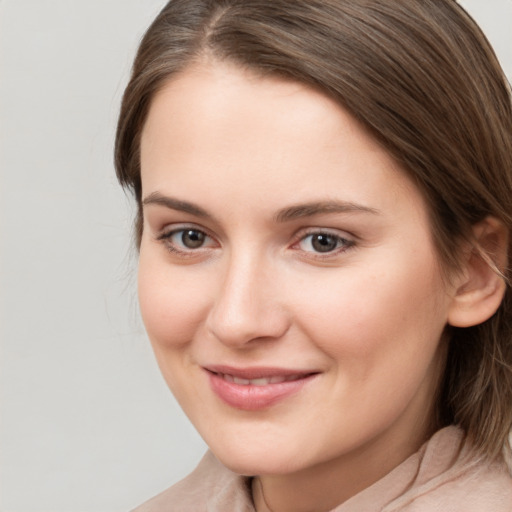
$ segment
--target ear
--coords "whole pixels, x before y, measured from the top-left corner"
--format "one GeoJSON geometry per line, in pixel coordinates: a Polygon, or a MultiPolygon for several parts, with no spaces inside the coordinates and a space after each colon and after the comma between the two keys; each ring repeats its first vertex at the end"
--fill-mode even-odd
{"type": "Polygon", "coordinates": [[[456,279],[456,290],[448,314],[448,323],[455,327],[468,327],[477,325],[489,319],[498,309],[502,301],[506,288],[503,272],[508,262],[508,230],[502,222],[493,217],[488,217],[473,227],[473,238],[464,256],[461,272],[456,279]]]}

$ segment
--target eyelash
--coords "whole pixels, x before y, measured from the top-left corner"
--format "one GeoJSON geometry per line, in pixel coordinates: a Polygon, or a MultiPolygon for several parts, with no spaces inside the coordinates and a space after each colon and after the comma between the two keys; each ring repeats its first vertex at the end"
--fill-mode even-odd
{"type": "Polygon", "coordinates": [[[355,246],[355,240],[341,235],[326,229],[311,229],[304,233],[300,233],[297,238],[297,240],[291,247],[298,247],[309,239],[311,240],[310,244],[314,244],[313,237],[321,237],[330,238],[337,244],[334,248],[325,252],[312,250],[308,251],[302,251],[312,256],[317,259],[329,259],[340,255],[355,246]]]}
{"type": "Polygon", "coordinates": [[[176,242],[172,241],[173,237],[181,234],[181,238],[187,232],[193,232],[204,236],[205,241],[209,239],[213,241],[214,239],[202,229],[197,228],[194,226],[184,226],[179,228],[164,232],[157,237],[157,240],[163,243],[166,248],[169,252],[177,254],[183,257],[195,257],[199,251],[209,248],[202,245],[196,248],[186,248],[182,249],[177,246],[176,242]]]}
{"type": "MultiPolygon", "coordinates": [[[[310,238],[311,244],[315,243],[312,237],[322,237],[333,240],[336,244],[334,248],[325,252],[312,250],[303,250],[301,251],[317,259],[328,259],[338,255],[352,248],[355,244],[355,240],[345,237],[326,229],[310,229],[309,231],[300,233],[297,236],[291,247],[300,249],[300,245],[306,242],[310,238]]],[[[184,226],[163,233],[157,236],[157,240],[163,243],[167,250],[172,253],[180,255],[182,257],[192,257],[196,256],[203,250],[211,248],[212,247],[206,247],[202,244],[196,248],[179,248],[176,242],[172,241],[173,237],[181,234],[182,242],[184,234],[188,231],[199,234],[199,237],[204,236],[204,240],[208,240],[215,241],[215,239],[202,229],[197,228],[194,226],[184,226]]]]}

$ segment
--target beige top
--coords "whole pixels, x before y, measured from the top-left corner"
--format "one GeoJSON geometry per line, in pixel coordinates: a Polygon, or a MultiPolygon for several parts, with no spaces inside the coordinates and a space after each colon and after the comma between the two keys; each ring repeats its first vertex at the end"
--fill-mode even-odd
{"type": "MultiPolygon", "coordinates": [[[[380,480],[336,508],[331,512],[508,512],[512,512],[512,478],[504,461],[489,464],[480,462],[472,455],[471,447],[463,443],[463,433],[454,426],[441,429],[418,451],[380,480]]],[[[133,512],[255,512],[250,493],[250,478],[235,474],[222,465],[211,452],[207,452],[195,470],[183,480],[139,507],[133,512]]]]}

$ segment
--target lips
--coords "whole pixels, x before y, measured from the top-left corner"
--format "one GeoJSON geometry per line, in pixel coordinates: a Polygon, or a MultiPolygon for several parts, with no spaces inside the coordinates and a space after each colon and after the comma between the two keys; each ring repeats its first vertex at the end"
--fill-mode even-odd
{"type": "Polygon", "coordinates": [[[232,407],[243,410],[252,411],[268,408],[297,393],[309,382],[317,376],[319,372],[277,368],[235,368],[223,366],[204,367],[207,372],[212,390],[223,402],[232,407]]]}
{"type": "Polygon", "coordinates": [[[271,384],[278,384],[283,382],[287,382],[300,379],[304,377],[301,375],[294,375],[286,377],[284,376],[262,377],[253,379],[248,379],[237,377],[233,375],[229,374],[216,374],[221,377],[225,380],[240,385],[244,385],[265,386],[271,384]]]}

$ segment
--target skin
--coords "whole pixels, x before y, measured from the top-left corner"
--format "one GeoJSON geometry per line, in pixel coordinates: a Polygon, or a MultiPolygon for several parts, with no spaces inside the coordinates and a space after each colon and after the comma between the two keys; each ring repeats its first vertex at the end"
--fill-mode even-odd
{"type": "Polygon", "coordinates": [[[422,195],[388,154],[346,111],[326,96],[301,84],[272,78],[262,78],[225,63],[206,62],[190,68],[173,78],[154,98],[141,140],[144,227],[140,250],[139,293],[142,316],[164,378],[194,425],[218,458],[237,473],[259,476],[260,485],[253,485],[257,510],[265,510],[260,487],[273,511],[327,511],[377,481],[418,449],[432,432],[433,400],[445,359],[443,333],[453,302],[454,288],[443,280],[422,195]],[[318,372],[298,392],[262,410],[244,410],[226,404],[213,391],[205,367],[214,363],[239,367],[268,366],[318,372]],[[187,248],[182,235],[185,227],[206,234],[201,246],[187,248]],[[334,249],[318,253],[313,234],[329,234],[334,249]],[[328,203],[329,208],[291,208],[310,203],[328,203]]]}

